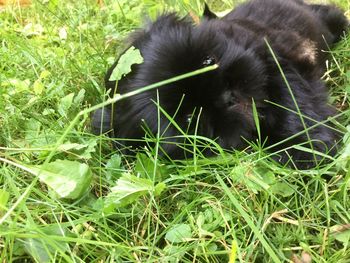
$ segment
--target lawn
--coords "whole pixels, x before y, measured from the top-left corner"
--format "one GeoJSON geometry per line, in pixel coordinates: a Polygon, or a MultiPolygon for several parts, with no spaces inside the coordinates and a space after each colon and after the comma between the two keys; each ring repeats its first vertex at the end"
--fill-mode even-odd
{"type": "MultiPolygon", "coordinates": [[[[343,143],[337,156],[325,165],[303,171],[283,166],[271,160],[258,142],[253,142],[248,152],[226,152],[211,158],[196,156],[192,159],[167,161],[157,157],[157,149],[141,152],[134,156],[126,156],[114,149],[112,140],[106,136],[91,135],[90,120],[92,110],[103,106],[106,100],[103,79],[106,70],[125,47],[123,40],[133,30],[142,24],[146,17],[154,17],[166,10],[176,10],[183,15],[189,12],[193,14],[200,13],[202,7],[199,0],[164,1],[146,0],[107,0],[101,4],[96,1],[38,0],[31,5],[23,7],[14,6],[0,7],[0,251],[0,262],[233,262],[300,262],[304,263],[315,262],[342,263],[350,262],[350,115],[350,36],[344,38],[330,53],[324,78],[331,91],[330,102],[337,107],[339,117],[332,122],[343,135],[343,143]]],[[[232,7],[230,0],[213,0],[207,2],[217,13],[232,7]]],[[[350,3],[346,0],[333,0],[340,7],[350,16],[350,3]]]]}

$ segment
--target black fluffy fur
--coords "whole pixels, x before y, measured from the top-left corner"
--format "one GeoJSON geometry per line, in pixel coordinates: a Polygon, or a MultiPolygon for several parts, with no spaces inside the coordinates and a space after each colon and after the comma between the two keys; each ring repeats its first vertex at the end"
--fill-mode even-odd
{"type": "MultiPolygon", "coordinates": [[[[307,128],[325,120],[335,112],[327,103],[328,92],[324,84],[320,79],[325,69],[325,53],[321,51],[339,40],[349,25],[347,20],[339,9],[331,5],[309,5],[300,0],[253,0],[239,6],[222,18],[218,18],[206,8],[201,24],[195,25],[188,17],[181,19],[175,14],[165,14],[145,28],[133,34],[131,38],[131,45],[139,49],[144,59],[142,64],[133,66],[133,71],[120,81],[116,92],[123,94],[160,81],[216,63],[220,66],[213,71],[170,84],[126,99],[114,105],[114,116],[112,122],[115,138],[142,139],[145,135],[145,130],[154,134],[158,131],[157,91],[160,105],[174,119],[181,129],[189,134],[198,134],[215,140],[225,149],[241,149],[247,146],[246,141],[256,140],[257,133],[252,112],[252,99],[254,99],[258,113],[262,136],[270,146],[303,131],[304,126],[286,84],[266,43],[265,38],[274,51],[292,90],[307,128]],[[199,123],[196,131],[197,118],[199,123]]],[[[337,136],[333,129],[321,124],[293,138],[273,149],[278,150],[282,148],[304,143],[305,147],[333,155],[337,136]],[[309,137],[312,141],[312,147],[308,141],[309,137]]],[[[161,146],[163,152],[172,158],[184,158],[186,154],[183,145],[184,139],[178,137],[181,133],[161,112],[160,121],[161,136],[169,138],[161,146]]],[[[284,163],[291,157],[296,165],[301,168],[306,168],[315,164],[315,155],[291,148],[281,156],[280,161],[284,163]]],[[[95,133],[102,126],[105,131],[110,125],[106,122],[101,126],[101,110],[94,114],[95,133]]],[[[110,68],[106,76],[106,87],[114,92],[115,82],[109,81],[110,75],[117,63],[110,68]]],[[[124,145],[138,147],[146,144],[141,141],[123,141],[124,145]]],[[[107,114],[111,113],[111,108],[107,108],[107,114]]]]}

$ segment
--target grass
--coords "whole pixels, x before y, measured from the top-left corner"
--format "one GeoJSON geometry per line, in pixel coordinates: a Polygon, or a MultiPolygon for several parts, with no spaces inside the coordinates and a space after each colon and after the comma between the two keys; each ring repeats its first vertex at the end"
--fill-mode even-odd
{"type": "MultiPolygon", "coordinates": [[[[350,169],[350,148],[346,142],[336,158],[326,166],[303,171],[289,169],[269,160],[259,144],[250,152],[220,153],[217,157],[209,159],[199,155],[187,161],[165,162],[157,157],[157,148],[134,157],[121,156],[108,137],[90,135],[89,112],[93,106],[105,100],[103,81],[104,72],[123,48],[123,38],[141,23],[141,18],[148,14],[154,16],[171,5],[184,14],[189,9],[200,10],[200,1],[150,1],[132,0],[108,1],[101,7],[94,1],[35,1],[27,8],[6,8],[0,12],[0,230],[0,262],[236,262],[284,262],[300,256],[304,252],[311,256],[314,262],[350,262],[350,169]]],[[[329,69],[324,77],[331,90],[331,101],[340,111],[340,121],[336,123],[337,129],[344,131],[344,143],[350,135],[350,111],[349,107],[350,77],[350,37],[346,37],[330,54],[329,69]]],[[[208,1],[218,11],[230,1],[208,1]]],[[[337,0],[336,3],[349,13],[350,7],[347,1],[337,0]]]]}

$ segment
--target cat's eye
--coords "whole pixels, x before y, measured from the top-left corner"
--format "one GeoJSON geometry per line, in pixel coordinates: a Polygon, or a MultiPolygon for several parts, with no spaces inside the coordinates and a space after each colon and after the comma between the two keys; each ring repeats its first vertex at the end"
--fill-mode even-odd
{"type": "Polygon", "coordinates": [[[193,115],[194,114],[187,114],[186,117],[186,121],[187,123],[191,123],[191,122],[193,115]]]}
{"type": "Polygon", "coordinates": [[[205,66],[210,66],[216,64],[216,59],[212,56],[208,56],[203,60],[202,65],[205,66]]]}

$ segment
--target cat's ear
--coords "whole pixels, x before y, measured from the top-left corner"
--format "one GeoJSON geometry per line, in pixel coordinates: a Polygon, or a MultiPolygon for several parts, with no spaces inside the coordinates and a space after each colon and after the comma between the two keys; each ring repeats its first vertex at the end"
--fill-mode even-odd
{"type": "Polygon", "coordinates": [[[216,14],[211,11],[208,6],[207,3],[205,3],[204,8],[203,14],[203,18],[212,19],[213,19],[217,18],[216,14]]]}

